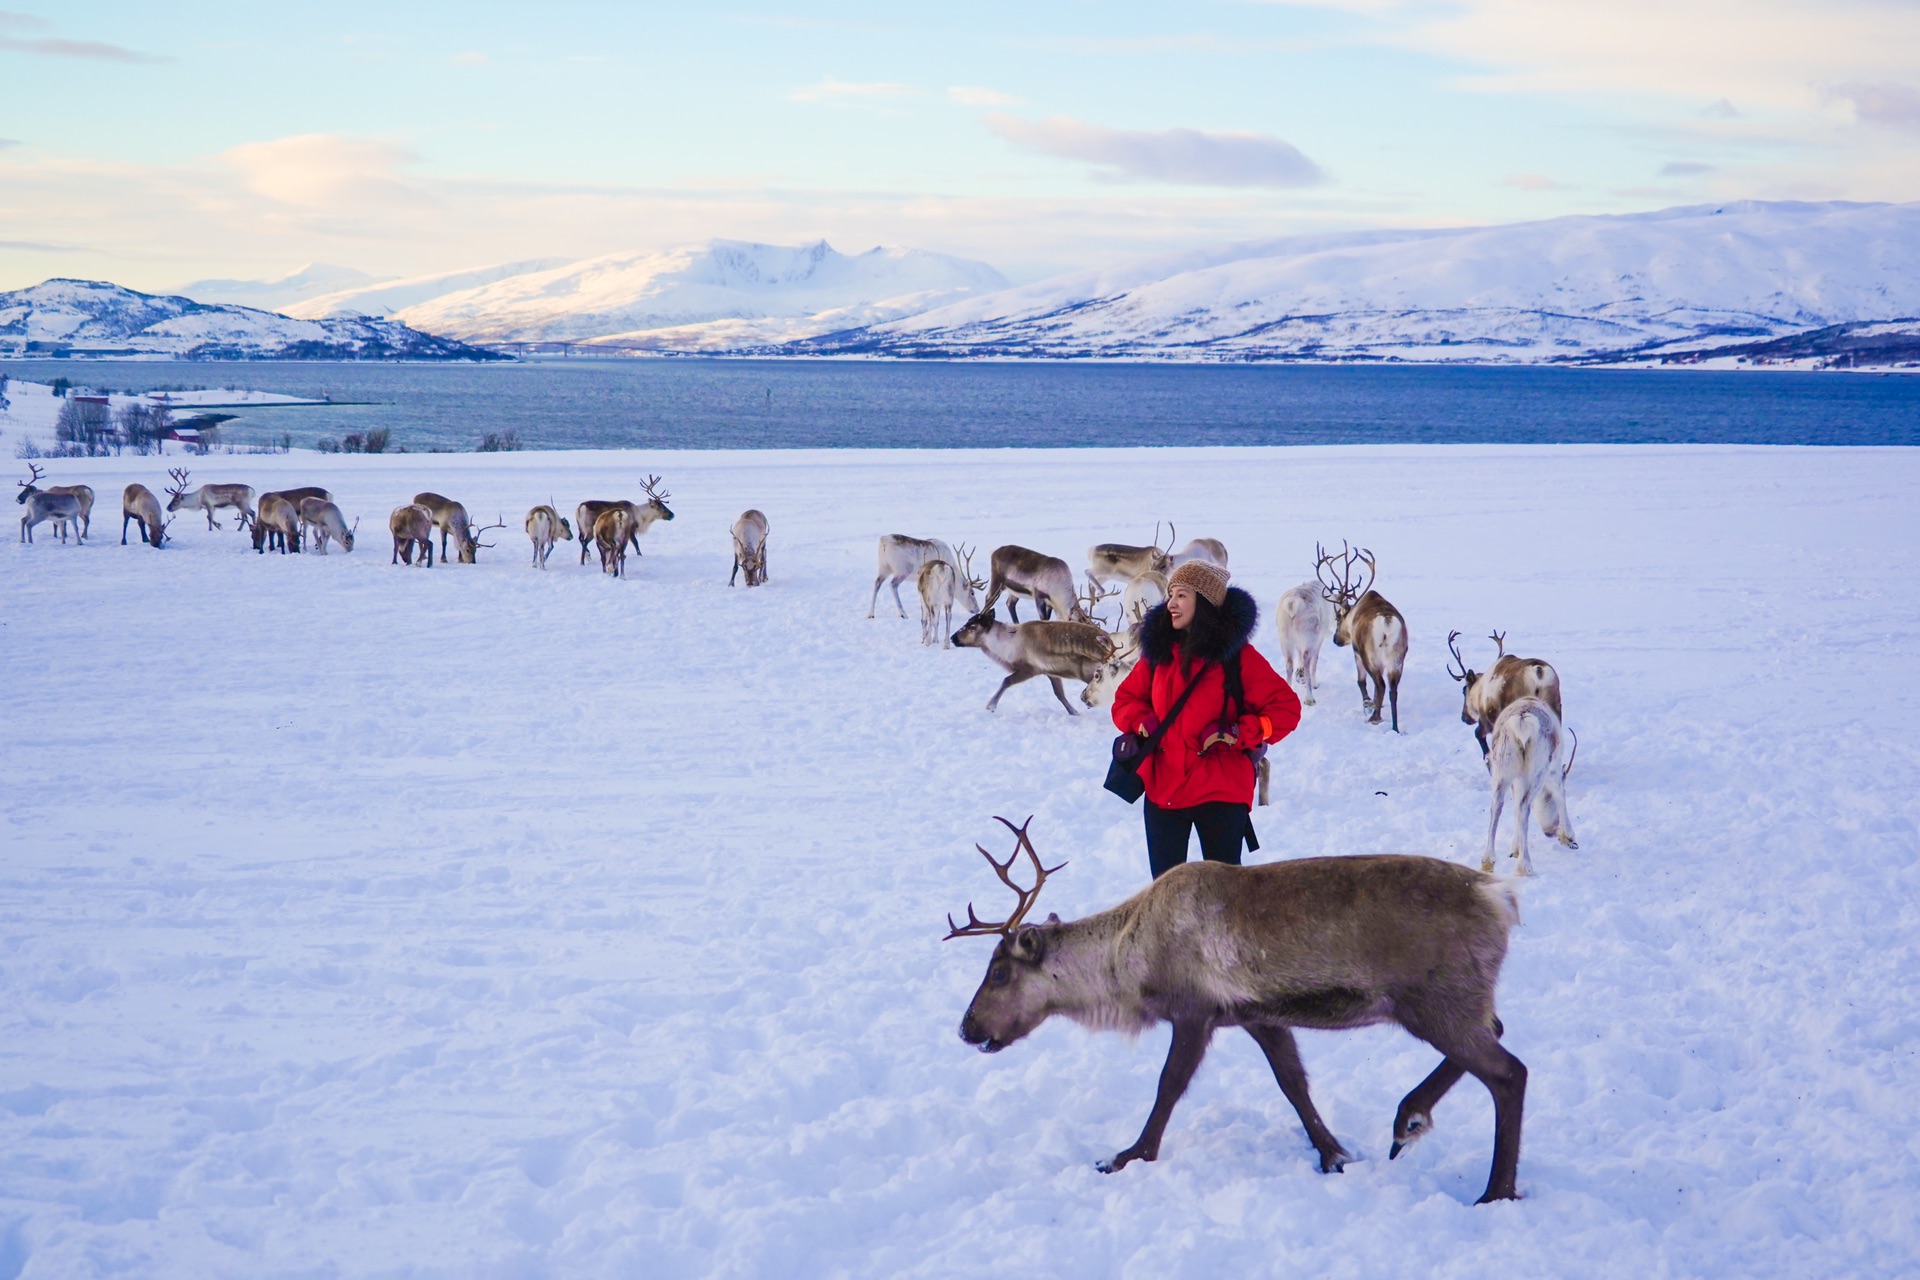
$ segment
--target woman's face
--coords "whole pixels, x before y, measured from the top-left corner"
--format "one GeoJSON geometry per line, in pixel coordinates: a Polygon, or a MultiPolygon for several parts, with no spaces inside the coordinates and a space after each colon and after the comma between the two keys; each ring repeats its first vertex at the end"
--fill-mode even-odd
{"type": "Polygon", "coordinates": [[[1194,614],[1196,596],[1192,588],[1183,584],[1172,587],[1169,592],[1167,603],[1170,620],[1175,630],[1186,630],[1194,614]]]}

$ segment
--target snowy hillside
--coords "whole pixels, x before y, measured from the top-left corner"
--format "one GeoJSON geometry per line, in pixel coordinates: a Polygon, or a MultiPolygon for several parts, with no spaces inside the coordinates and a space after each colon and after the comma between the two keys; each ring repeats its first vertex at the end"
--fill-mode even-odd
{"type": "Polygon", "coordinates": [[[202,304],[185,297],[149,295],[104,282],[52,279],[31,288],[0,294],[0,355],[161,356],[183,359],[406,359],[413,360],[494,359],[492,354],[385,319],[300,320],[246,307],[202,304]]]}
{"type": "Polygon", "coordinates": [[[89,482],[103,498],[89,545],[0,540],[0,676],[13,707],[0,768],[0,1276],[966,1277],[989,1268],[1072,1279],[1439,1276],[1792,1280],[1920,1274],[1920,1154],[1912,1124],[1920,919],[1917,451],[1909,449],[1396,447],[1117,451],[576,453],[196,458],[193,481],[328,485],[361,532],[353,555],[255,557],[235,531],[180,518],[169,550],[118,545],[111,506],[127,481],[162,487],[169,459],[59,463],[49,483],[89,482]],[[1488,782],[1445,665],[1448,628],[1483,662],[1490,628],[1558,666],[1581,749],[1568,789],[1580,850],[1538,844],[1499,994],[1507,1044],[1531,1068],[1517,1203],[1475,1209],[1492,1145],[1487,1091],[1462,1083],[1418,1146],[1387,1160],[1393,1107],[1437,1058],[1395,1028],[1301,1035],[1320,1111],[1359,1161],[1326,1177],[1251,1040],[1223,1032],[1172,1122],[1158,1162],[1104,1177],[1092,1167],[1139,1132],[1168,1043],[1164,1027],[1133,1041],[1056,1024],[989,1058],[955,1036],[989,947],[942,939],[945,913],[1008,900],[972,847],[1005,848],[992,814],[1026,818],[1056,873],[1036,908],[1073,918],[1116,903],[1146,883],[1139,814],[1099,789],[1112,728],[1065,716],[1039,681],[982,710],[1000,675],[979,653],[921,648],[915,621],[866,617],[876,535],[893,530],[1078,555],[1094,540],[1147,538],[1157,518],[1222,540],[1263,609],[1307,574],[1315,539],[1364,541],[1412,632],[1400,737],[1363,723],[1345,651],[1326,649],[1320,703],[1279,747],[1258,860],[1389,851],[1478,861],[1488,782]],[[633,493],[646,473],[663,474],[678,520],[653,526],[625,582],[576,566],[570,543],[537,573],[518,529],[529,504],[633,493]],[[478,566],[391,567],[385,514],[424,487],[507,521],[478,566]],[[771,517],[770,585],[728,591],[728,522],[749,504],[771,517]]]}
{"type": "Polygon", "coordinates": [[[168,292],[204,303],[238,305],[285,313],[296,304],[318,297],[375,285],[384,278],[354,268],[329,264],[313,263],[285,276],[269,280],[205,279],[188,282],[168,292]]]}
{"type": "Polygon", "coordinates": [[[1099,357],[1217,360],[1312,359],[1537,361],[1708,347],[1776,337],[1822,326],[1920,316],[1920,206],[1746,202],[1613,217],[1583,216],[1509,226],[1301,237],[1239,245],[1082,272],[951,304],[916,316],[801,344],[799,350],[904,356],[1099,357]]]}
{"type": "Polygon", "coordinates": [[[653,253],[621,253],[514,276],[476,288],[448,294],[396,311],[396,318],[423,330],[492,346],[583,342],[612,349],[716,349],[778,341],[907,315],[963,297],[1004,288],[1006,280],[987,264],[923,251],[882,247],[849,257],[823,242],[795,248],[716,239],[704,245],[653,253]]]}
{"type": "Polygon", "coordinates": [[[500,264],[482,268],[374,282],[301,300],[282,309],[286,314],[301,318],[321,318],[337,316],[385,316],[453,293],[467,291],[518,275],[549,270],[566,265],[569,259],[548,257],[500,264]]]}

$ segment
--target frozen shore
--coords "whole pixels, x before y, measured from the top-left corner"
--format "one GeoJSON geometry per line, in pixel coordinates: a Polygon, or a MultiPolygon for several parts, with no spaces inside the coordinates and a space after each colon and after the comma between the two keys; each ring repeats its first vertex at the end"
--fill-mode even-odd
{"type": "Polygon", "coordinates": [[[46,480],[99,491],[88,546],[0,538],[0,674],[11,710],[0,780],[0,1276],[962,1276],[994,1265],[1068,1276],[1902,1276],[1920,1268],[1920,1155],[1910,1115],[1920,1029],[1919,451],[1898,449],[1468,447],[219,457],[190,460],[194,481],[328,485],[361,533],[352,556],[255,557],[238,533],[183,516],[166,551],[119,545],[114,516],[128,480],[162,491],[168,457],[53,462],[46,480]],[[917,620],[865,619],[876,535],[896,531],[1080,557],[1092,541],[1145,538],[1157,519],[1224,540],[1263,609],[1310,572],[1314,540],[1368,544],[1413,636],[1399,738],[1362,722],[1345,651],[1324,653],[1322,699],[1275,755],[1274,805],[1255,814],[1264,859],[1391,850],[1478,861],[1488,784],[1444,664],[1450,627],[1556,663],[1582,749],[1569,791],[1580,851],[1539,841],[1500,995],[1508,1043],[1532,1070],[1518,1204],[1472,1209],[1491,1152],[1491,1105],[1471,1080],[1448,1097],[1433,1134],[1389,1164],[1392,1108],[1435,1059],[1398,1029],[1301,1036],[1322,1114],[1361,1162],[1325,1177],[1251,1040],[1223,1034],[1171,1126],[1159,1163],[1103,1177],[1092,1164],[1133,1139],[1151,1101],[1167,1033],[1130,1041],[1056,1025],[989,1059],[954,1035],[988,948],[942,938],[944,914],[1002,893],[971,847],[1029,813],[1042,854],[1069,861],[1039,906],[1071,918],[1114,903],[1146,882],[1138,814],[1100,790],[1109,725],[1065,716],[1039,681],[982,710],[1000,675],[979,654],[919,647],[917,620]],[[534,572],[519,522],[530,504],[630,493],[660,473],[678,518],[653,527],[624,583],[576,566],[572,543],[534,572]],[[508,522],[478,566],[390,567],[386,512],[424,487],[508,522]],[[768,587],[728,591],[727,523],[750,504],[771,518],[768,587]]]}

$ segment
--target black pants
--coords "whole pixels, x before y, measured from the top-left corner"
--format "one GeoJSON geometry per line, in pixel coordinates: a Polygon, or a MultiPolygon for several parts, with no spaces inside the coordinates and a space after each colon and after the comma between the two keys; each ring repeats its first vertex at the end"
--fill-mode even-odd
{"type": "Polygon", "coordinates": [[[1257,848],[1253,842],[1249,806],[1227,802],[1210,802],[1184,808],[1162,808],[1143,798],[1145,830],[1152,876],[1156,879],[1170,869],[1187,861],[1190,830],[1198,829],[1203,859],[1240,866],[1243,844],[1257,848]]]}

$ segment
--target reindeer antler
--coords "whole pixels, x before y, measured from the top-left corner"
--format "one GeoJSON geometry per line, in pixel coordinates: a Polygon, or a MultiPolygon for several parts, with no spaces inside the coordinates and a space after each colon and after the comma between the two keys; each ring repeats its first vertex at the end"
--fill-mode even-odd
{"type": "Polygon", "coordinates": [[[469,536],[476,546],[483,549],[492,548],[497,544],[488,544],[479,542],[477,535],[498,528],[505,528],[504,515],[497,515],[497,520],[495,524],[481,527],[477,529],[469,527],[469,536]]]}
{"type": "Polygon", "coordinates": [[[1447,667],[1448,674],[1457,681],[1464,682],[1468,680],[1470,673],[1458,647],[1457,642],[1461,634],[1458,630],[1451,630],[1448,635],[1447,642],[1452,658],[1447,667]],[[1456,662],[1459,667],[1458,673],[1453,669],[1456,662]]]}
{"type": "Polygon", "coordinates": [[[968,920],[965,925],[957,925],[948,914],[950,932],[942,941],[964,936],[1009,935],[1019,926],[1032,906],[1047,878],[1065,866],[1065,861],[1052,869],[1044,867],[1027,834],[1033,815],[1017,828],[1006,818],[996,815],[995,820],[1007,827],[1016,837],[1016,848],[1004,863],[996,859],[977,843],[976,848],[994,869],[1001,882],[1015,892],[1019,900],[1013,913],[1003,922],[982,921],[977,916],[971,903],[967,906],[968,920]],[[1032,889],[1022,889],[1011,877],[1010,868],[1022,850],[1028,855],[1037,874],[1032,889]]]}
{"type": "Polygon", "coordinates": [[[976,591],[982,591],[986,589],[987,584],[973,575],[971,568],[971,556],[977,548],[969,549],[963,543],[958,545],[957,552],[962,562],[962,575],[970,587],[976,591]]]}
{"type": "Polygon", "coordinates": [[[1086,591],[1077,594],[1076,598],[1087,616],[1105,629],[1104,621],[1100,619],[1096,611],[1102,601],[1120,593],[1118,588],[1103,589],[1100,583],[1089,576],[1086,591]]]}
{"type": "Polygon", "coordinates": [[[1505,657],[1504,644],[1504,640],[1506,632],[1500,631],[1493,631],[1489,636],[1496,644],[1499,657],[1505,657]]]}
{"type": "Polygon", "coordinates": [[[649,498],[664,505],[671,495],[667,492],[657,488],[662,478],[657,475],[650,475],[642,485],[643,490],[649,498]]]}
{"type": "Polygon", "coordinates": [[[1356,600],[1370,591],[1377,574],[1377,565],[1371,549],[1359,548],[1354,550],[1351,556],[1351,563],[1365,563],[1368,573],[1366,584],[1357,590],[1347,589],[1352,592],[1352,598],[1356,600]]]}
{"type": "Polygon", "coordinates": [[[35,487],[40,479],[44,478],[44,472],[36,465],[30,462],[30,479],[26,482],[16,482],[21,489],[31,489],[35,487]]]}
{"type": "Polygon", "coordinates": [[[168,490],[169,496],[177,496],[184,493],[187,486],[190,471],[182,468],[169,468],[169,476],[175,481],[175,487],[168,490]]]}

